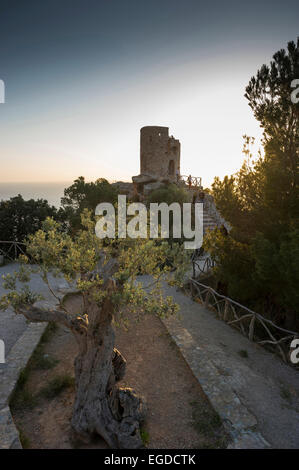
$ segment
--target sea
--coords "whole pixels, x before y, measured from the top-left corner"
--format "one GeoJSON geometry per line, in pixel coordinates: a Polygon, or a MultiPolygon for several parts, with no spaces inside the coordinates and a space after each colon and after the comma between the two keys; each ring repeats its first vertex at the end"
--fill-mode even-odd
{"type": "Polygon", "coordinates": [[[61,204],[61,198],[64,194],[64,189],[70,186],[73,182],[45,183],[26,183],[9,182],[1,183],[0,181],[0,200],[7,200],[19,194],[21,194],[25,200],[32,199],[46,199],[50,205],[54,205],[55,207],[59,208],[61,204]]]}

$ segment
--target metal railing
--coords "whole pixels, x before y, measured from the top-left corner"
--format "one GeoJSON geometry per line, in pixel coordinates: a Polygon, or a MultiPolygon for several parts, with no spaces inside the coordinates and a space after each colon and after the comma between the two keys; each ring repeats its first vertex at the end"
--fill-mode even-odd
{"type": "Polygon", "coordinates": [[[215,267],[215,261],[209,256],[197,256],[194,253],[191,259],[192,261],[193,274],[193,278],[196,279],[198,275],[202,274],[207,275],[211,269],[215,267]]]}
{"type": "Polygon", "coordinates": [[[189,176],[184,175],[180,175],[180,181],[184,183],[189,186],[198,188],[202,188],[202,178],[200,177],[194,177],[189,175],[189,176]]]}

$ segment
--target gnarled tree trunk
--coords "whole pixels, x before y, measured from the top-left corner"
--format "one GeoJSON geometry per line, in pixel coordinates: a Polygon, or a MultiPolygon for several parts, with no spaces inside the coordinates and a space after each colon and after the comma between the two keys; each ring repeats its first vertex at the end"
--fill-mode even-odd
{"type": "Polygon", "coordinates": [[[76,396],[72,419],[72,428],[82,437],[96,433],[102,436],[112,448],[138,448],[142,446],[139,429],[139,425],[144,416],[144,404],[136,395],[132,389],[118,387],[117,382],[123,378],[125,374],[126,361],[120,353],[114,347],[115,334],[112,325],[113,305],[107,297],[102,306],[98,307],[94,301],[85,299],[85,310],[88,314],[88,327],[86,333],[78,338],[79,352],[75,362],[76,396]]]}
{"type": "Polygon", "coordinates": [[[100,307],[94,300],[92,295],[75,294],[65,297],[63,304],[65,308],[70,314],[60,310],[47,312],[34,307],[22,309],[22,313],[31,321],[56,321],[64,324],[71,329],[78,342],[79,352],[75,360],[75,377],[76,395],[71,423],[76,436],[86,441],[94,434],[98,434],[103,437],[111,448],[141,448],[142,444],[139,427],[145,415],[145,405],[142,399],[136,395],[132,389],[118,387],[117,382],[123,378],[125,374],[126,362],[120,352],[114,348],[115,335],[112,324],[114,306],[109,298],[109,293],[113,288],[113,281],[109,281],[105,288],[108,294],[100,307]],[[88,320],[81,317],[83,313],[88,315],[88,320]]]}

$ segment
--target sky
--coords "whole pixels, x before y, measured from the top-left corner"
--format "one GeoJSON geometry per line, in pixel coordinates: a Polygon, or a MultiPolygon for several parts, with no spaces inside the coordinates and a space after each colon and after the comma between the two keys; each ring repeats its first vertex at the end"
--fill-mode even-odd
{"type": "Polygon", "coordinates": [[[299,31],[299,1],[226,1],[203,2],[199,0],[25,0],[0,0],[0,78],[5,84],[5,103],[0,105],[0,182],[55,182],[72,181],[81,175],[90,181],[103,176],[111,181],[131,181],[131,176],[139,174],[139,128],[148,125],[168,126],[170,134],[181,141],[181,172],[186,175],[201,176],[205,187],[211,184],[215,176],[222,177],[238,170],[242,163],[242,135],[256,136],[258,149],[261,131],[244,96],[246,85],[263,63],[269,63],[273,54],[297,38],[299,31]]]}

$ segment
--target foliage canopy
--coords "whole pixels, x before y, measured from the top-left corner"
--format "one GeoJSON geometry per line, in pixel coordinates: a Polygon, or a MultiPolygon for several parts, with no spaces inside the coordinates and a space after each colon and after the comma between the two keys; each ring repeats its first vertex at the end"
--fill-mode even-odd
{"type": "Polygon", "coordinates": [[[216,204],[223,216],[233,227],[228,237],[219,232],[211,233],[204,244],[206,248],[217,262],[216,276],[226,287],[226,293],[235,298],[267,313],[278,322],[294,327],[298,325],[299,319],[295,312],[299,309],[299,206],[298,202],[299,106],[291,101],[291,81],[299,76],[299,39],[296,43],[290,42],[285,50],[278,51],[274,56],[270,66],[263,65],[247,86],[245,95],[254,114],[264,131],[263,144],[263,154],[254,159],[250,149],[254,139],[244,135],[244,148],[245,160],[240,170],[232,176],[227,176],[222,180],[215,178],[212,188],[216,204]]]}

